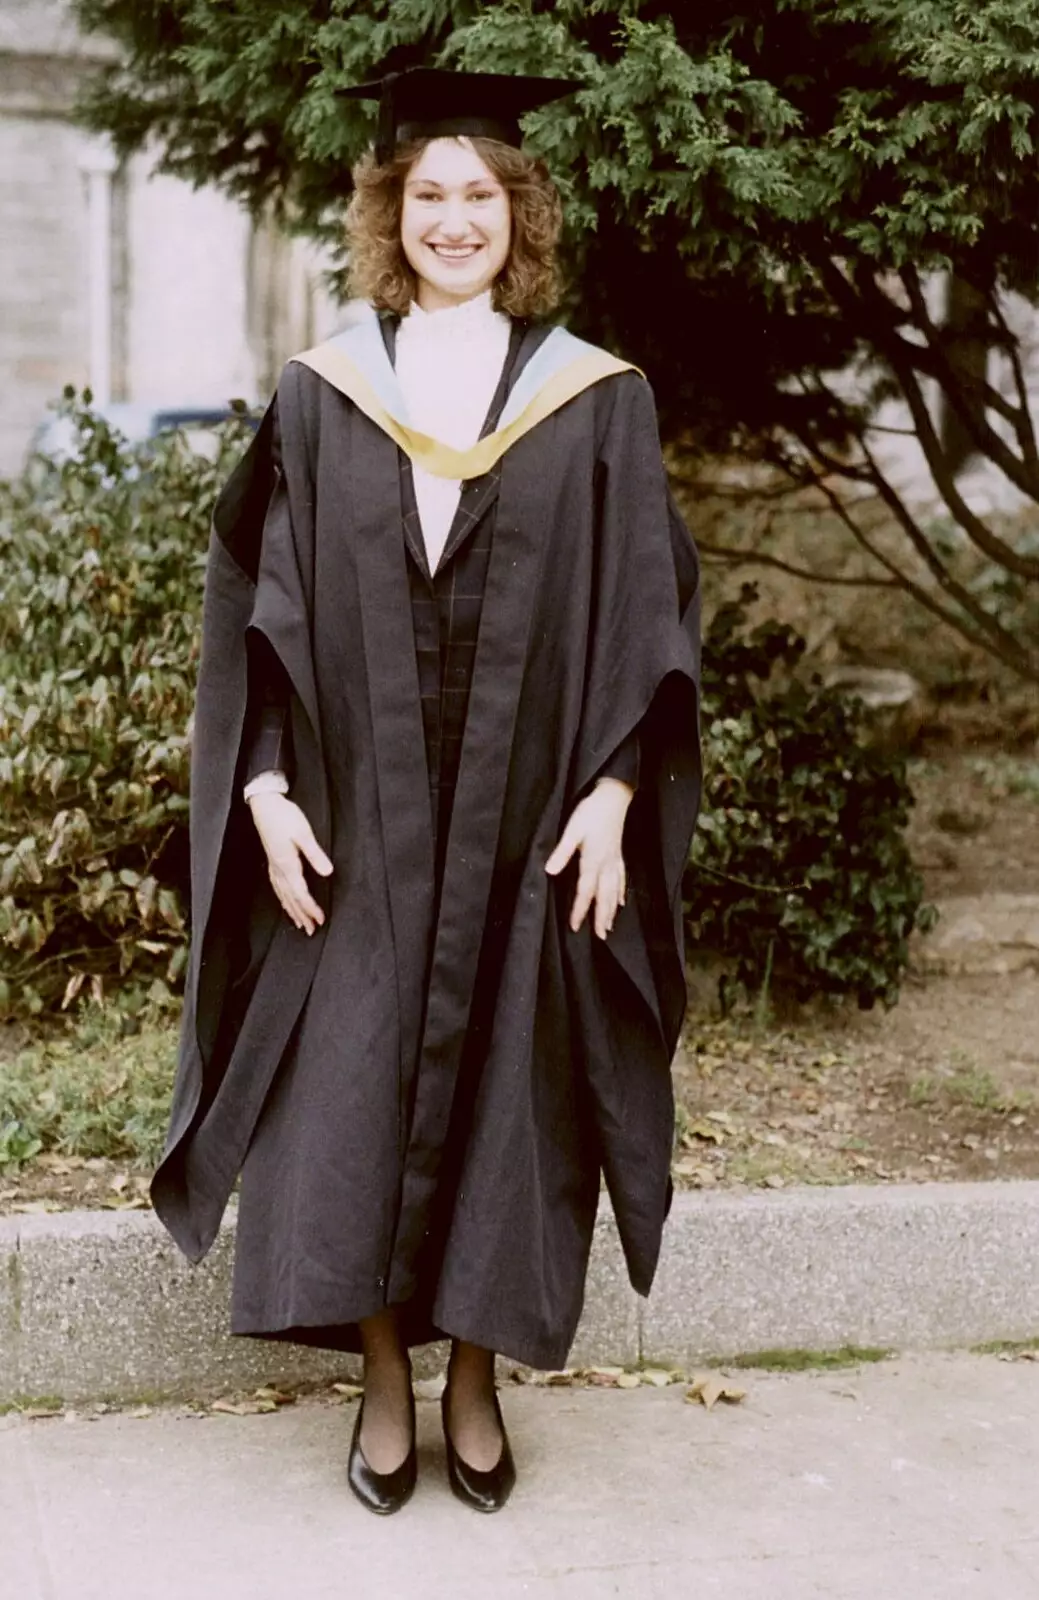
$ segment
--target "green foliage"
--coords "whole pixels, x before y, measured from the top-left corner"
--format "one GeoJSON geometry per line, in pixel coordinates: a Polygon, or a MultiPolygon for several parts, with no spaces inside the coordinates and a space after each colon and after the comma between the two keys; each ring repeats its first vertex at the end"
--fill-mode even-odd
{"type": "Polygon", "coordinates": [[[981,339],[1004,362],[1022,354],[1006,305],[1010,290],[1036,302],[1039,290],[1039,12],[1034,0],[759,0],[676,6],[657,0],[309,0],[220,0],[72,0],[82,24],[114,35],[125,53],[93,86],[85,116],[126,152],[157,144],[167,170],[196,183],[215,182],[257,212],[273,205],[290,225],[342,249],[349,166],[372,136],[375,109],[335,93],[382,71],[426,62],[579,77],[583,91],[529,119],[530,145],[547,158],[567,199],[573,291],[567,311],[578,331],[623,352],[651,376],[666,440],[693,449],[739,448],[768,460],[830,501],[842,479],[855,484],[840,512],[865,549],[932,614],[1026,678],[1039,681],[1039,656],[1011,588],[1039,589],[1039,556],[1006,543],[958,494],[958,465],[929,416],[936,384],[973,448],[1021,495],[1039,502],[1039,449],[1024,382],[991,396],[961,361],[957,340],[927,292],[926,274],[950,271],[976,295],[981,339]],[[958,581],[888,474],[869,423],[876,401],[898,397],[911,412],[937,492],[963,534],[994,564],[993,588],[981,597],[958,581]],[[854,509],[864,483],[882,497],[903,540],[894,557],[874,551],[854,509]],[[855,384],[834,380],[852,367],[855,384]]]}
{"type": "MultiPolygon", "coordinates": [[[[649,0],[505,0],[488,6],[465,0],[281,0],[259,9],[247,0],[205,6],[192,0],[74,0],[82,24],[113,34],[126,52],[90,95],[88,117],[128,152],[157,137],[168,169],[194,182],[215,181],[255,210],[279,201],[299,227],[336,239],[348,188],[344,172],[372,135],[375,111],[361,102],[336,100],[335,90],[389,68],[434,61],[482,69],[575,74],[587,84],[582,93],[531,118],[530,135],[567,190],[581,282],[580,321],[617,338],[651,373],[669,419],[680,429],[710,420],[740,430],[797,410],[806,399],[777,384],[782,375],[847,360],[868,330],[840,315],[817,269],[824,258],[866,260],[882,270],[968,265],[981,238],[997,277],[1032,295],[1036,291],[1039,173],[1031,156],[1039,142],[1039,13],[1031,0],[812,0],[678,8],[649,0]]],[[[816,425],[834,431],[841,421],[816,405],[816,425]]]]}
{"type": "Polygon", "coordinates": [[[119,1160],[141,1165],[153,1165],[161,1152],[167,1121],[176,1054],[176,1029],[171,1019],[160,1010],[150,1010],[134,1020],[94,1006],[60,1028],[51,1028],[36,1042],[0,1060],[0,1169],[15,1170],[41,1153],[119,1160]]]}
{"type": "Polygon", "coordinates": [[[754,991],[777,978],[799,998],[854,996],[861,1007],[894,1003],[908,960],[908,939],[914,928],[930,926],[934,912],[922,906],[923,890],[903,837],[912,800],[903,764],[873,748],[865,737],[862,704],[789,678],[781,687],[768,689],[774,674],[797,664],[804,641],[775,623],[747,632],[744,611],[754,593],[748,586],[741,601],[718,609],[704,645],[705,802],[687,881],[688,917],[692,942],[734,957],[737,980],[754,991]]]}
{"type": "Polygon", "coordinates": [[[162,998],[181,976],[185,960],[186,819],[189,764],[188,733],[194,685],[203,566],[212,504],[231,457],[241,449],[241,426],[228,423],[215,461],[198,456],[178,433],[134,449],[69,395],[65,407],[79,426],[79,444],[62,464],[34,470],[21,481],[0,486],[0,1013],[32,1013],[116,986],[162,998]]]}

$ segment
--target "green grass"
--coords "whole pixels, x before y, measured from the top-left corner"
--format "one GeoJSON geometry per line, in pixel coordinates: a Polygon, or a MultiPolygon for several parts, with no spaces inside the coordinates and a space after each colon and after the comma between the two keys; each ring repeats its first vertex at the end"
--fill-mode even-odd
{"type": "Polygon", "coordinates": [[[54,1395],[35,1396],[17,1395],[11,1401],[0,1402],[0,1416],[24,1412],[28,1410],[60,1414],[65,1405],[64,1399],[54,1395]]]}
{"type": "Polygon", "coordinates": [[[991,1341],[969,1347],[972,1354],[1018,1354],[1022,1352],[1039,1349],[1039,1335],[1034,1337],[1017,1341],[991,1341]]]}
{"type": "Polygon", "coordinates": [[[1004,795],[1025,796],[1039,800],[1039,762],[1029,761],[1007,754],[994,753],[986,756],[980,756],[971,761],[970,769],[998,798],[1004,795]]]}
{"type": "Polygon", "coordinates": [[[960,1067],[948,1076],[931,1073],[922,1073],[910,1083],[908,1091],[909,1103],[917,1108],[936,1105],[967,1105],[979,1111],[989,1111],[1001,1114],[1031,1109],[1034,1104],[1034,1097],[1025,1090],[1008,1091],[997,1083],[990,1073],[969,1065],[960,1067]]]}
{"type": "Polygon", "coordinates": [[[712,1361],[708,1365],[739,1369],[756,1369],[786,1372],[797,1372],[807,1370],[835,1370],[884,1361],[895,1353],[889,1349],[848,1345],[835,1350],[817,1351],[798,1349],[777,1349],[746,1353],[721,1361],[712,1361]]]}
{"type": "Polygon", "coordinates": [[[110,1159],[143,1166],[154,1162],[162,1149],[175,1065],[177,1025],[161,1011],[135,1019],[130,1034],[125,1020],[103,1010],[92,1010],[73,1020],[49,1028],[36,1039],[0,1061],[0,1170],[14,1171],[41,1154],[110,1159]]]}

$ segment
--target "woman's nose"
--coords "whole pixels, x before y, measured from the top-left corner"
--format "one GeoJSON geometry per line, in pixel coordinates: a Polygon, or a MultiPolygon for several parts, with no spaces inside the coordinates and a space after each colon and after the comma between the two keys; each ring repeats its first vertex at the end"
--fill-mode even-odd
{"type": "Polygon", "coordinates": [[[450,199],[446,202],[441,221],[441,228],[444,234],[451,237],[464,237],[468,230],[469,224],[467,209],[463,200],[459,199],[450,199]]]}

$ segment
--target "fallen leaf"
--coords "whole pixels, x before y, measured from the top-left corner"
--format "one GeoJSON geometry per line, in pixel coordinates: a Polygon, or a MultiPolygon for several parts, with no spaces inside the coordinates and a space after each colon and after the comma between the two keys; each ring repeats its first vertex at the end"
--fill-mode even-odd
{"type": "Polygon", "coordinates": [[[128,1413],[130,1418],[136,1420],[143,1420],[149,1418],[153,1415],[152,1408],[146,1405],[138,1408],[128,1413]]]}
{"type": "Polygon", "coordinates": [[[592,1386],[611,1387],[616,1386],[617,1380],[624,1375],[624,1369],[620,1367],[597,1367],[586,1369],[583,1375],[585,1380],[592,1386]]]}
{"type": "Polygon", "coordinates": [[[732,1403],[738,1403],[746,1397],[747,1391],[712,1373],[695,1374],[690,1386],[686,1391],[685,1400],[691,1403],[700,1403],[709,1411],[719,1399],[732,1403]]]}
{"type": "Polygon", "coordinates": [[[223,1400],[219,1400],[211,1403],[210,1410],[215,1413],[232,1415],[242,1417],[271,1413],[277,1409],[273,1401],[259,1400],[247,1400],[240,1402],[234,1402],[223,1400]]]}
{"type": "Polygon", "coordinates": [[[65,1158],[54,1153],[49,1152],[41,1154],[34,1158],[36,1166],[60,1175],[66,1174],[71,1170],[69,1162],[65,1158]]]}
{"type": "Polygon", "coordinates": [[[277,1407],[290,1405],[295,1403],[295,1396],[284,1393],[272,1386],[264,1386],[257,1389],[254,1393],[254,1399],[270,1402],[277,1407]]]}
{"type": "Polygon", "coordinates": [[[683,1132],[683,1143],[687,1143],[691,1139],[698,1139],[711,1142],[715,1144],[721,1144],[725,1138],[718,1128],[714,1127],[707,1121],[698,1121],[689,1125],[683,1132]]]}
{"type": "Polygon", "coordinates": [[[347,1400],[353,1400],[359,1398],[363,1395],[363,1386],[348,1382],[336,1382],[331,1385],[333,1391],[347,1400]]]}
{"type": "Polygon", "coordinates": [[[641,1379],[644,1384],[660,1388],[671,1385],[672,1380],[672,1374],[662,1369],[646,1368],[641,1372],[641,1379]]]}
{"type": "Polygon", "coordinates": [[[615,1386],[620,1389],[635,1389],[641,1386],[641,1378],[640,1374],[631,1372],[622,1372],[615,1381],[615,1386]]]}
{"type": "Polygon", "coordinates": [[[724,1385],[720,1379],[713,1375],[702,1375],[696,1378],[686,1392],[686,1399],[691,1402],[701,1402],[706,1409],[710,1410],[721,1395],[724,1385]]]}
{"type": "Polygon", "coordinates": [[[717,1183],[717,1176],[713,1169],[703,1164],[702,1156],[705,1152],[701,1151],[696,1154],[691,1153],[683,1156],[674,1164],[673,1170],[676,1176],[687,1179],[694,1183],[705,1185],[717,1183]]]}

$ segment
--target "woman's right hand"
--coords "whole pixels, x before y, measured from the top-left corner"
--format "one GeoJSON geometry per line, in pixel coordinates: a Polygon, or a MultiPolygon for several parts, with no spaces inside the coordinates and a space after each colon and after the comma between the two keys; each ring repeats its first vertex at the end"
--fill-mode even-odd
{"type": "Polygon", "coordinates": [[[270,881],[280,904],[296,926],[310,935],[325,922],[325,914],[309,892],[303,868],[303,857],[322,877],[332,874],[333,865],[317,842],[307,818],[299,806],[283,794],[255,794],[248,802],[268,863],[270,881]]]}

